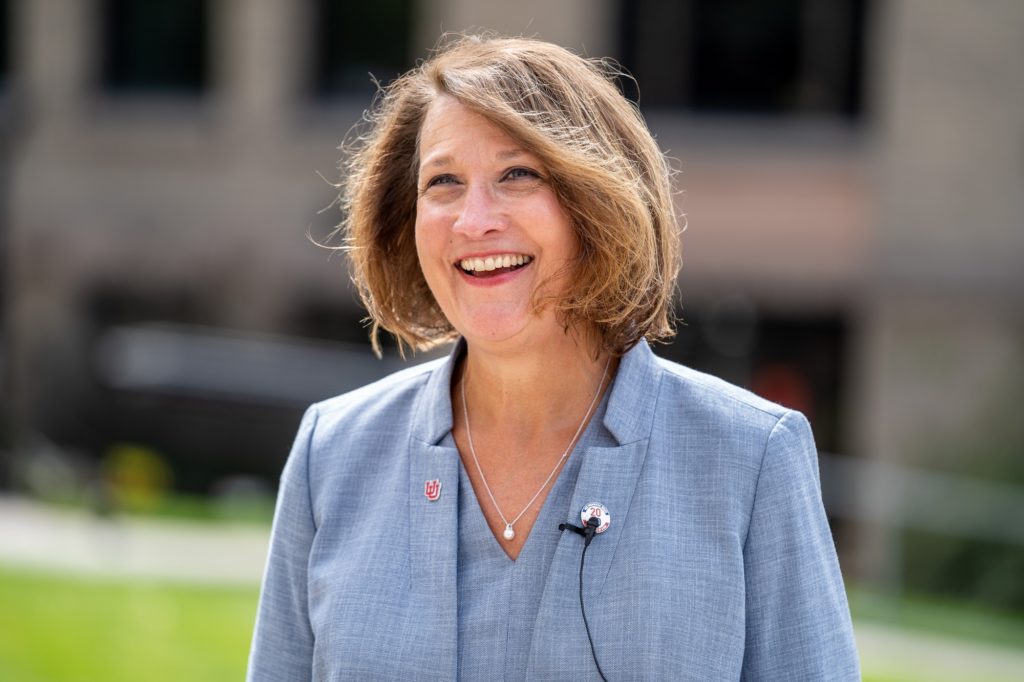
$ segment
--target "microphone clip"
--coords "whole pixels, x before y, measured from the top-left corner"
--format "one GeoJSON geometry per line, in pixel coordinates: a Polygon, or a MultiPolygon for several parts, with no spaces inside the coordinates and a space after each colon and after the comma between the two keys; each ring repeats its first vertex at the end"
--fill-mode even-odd
{"type": "Polygon", "coordinates": [[[559,524],[559,531],[569,530],[584,537],[584,547],[588,547],[595,535],[600,524],[600,520],[597,517],[593,516],[587,520],[585,527],[581,527],[566,523],[559,524]]]}

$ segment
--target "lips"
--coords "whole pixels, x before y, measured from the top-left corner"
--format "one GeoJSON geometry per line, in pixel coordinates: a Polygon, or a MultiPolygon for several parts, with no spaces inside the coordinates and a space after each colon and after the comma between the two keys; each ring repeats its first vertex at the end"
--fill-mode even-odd
{"type": "Polygon", "coordinates": [[[482,278],[491,277],[521,269],[532,262],[533,257],[525,254],[499,254],[483,257],[474,257],[461,259],[456,266],[466,274],[475,277],[482,278]]]}

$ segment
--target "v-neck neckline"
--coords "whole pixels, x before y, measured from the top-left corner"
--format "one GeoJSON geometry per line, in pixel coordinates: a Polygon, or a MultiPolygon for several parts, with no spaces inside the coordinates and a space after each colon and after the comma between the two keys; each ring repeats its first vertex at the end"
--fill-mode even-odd
{"type": "Polygon", "coordinates": [[[522,560],[531,560],[536,550],[532,549],[539,543],[534,540],[535,530],[544,528],[551,515],[551,507],[555,498],[565,496],[563,492],[566,481],[563,475],[573,467],[579,445],[578,443],[551,486],[516,558],[512,558],[505,550],[489,525],[464,463],[460,460],[459,470],[460,500],[470,507],[467,515],[463,515],[460,510],[460,521],[466,517],[471,524],[470,533],[474,538],[485,534],[490,540],[485,542],[488,554],[492,554],[510,566],[514,566],[522,560]],[[465,491],[465,498],[461,497],[465,491]]]}
{"type": "MultiPolygon", "coordinates": [[[[512,558],[505,550],[490,527],[463,460],[459,456],[459,494],[461,502],[464,487],[466,494],[465,503],[473,506],[469,516],[474,536],[481,530],[490,538],[488,552],[497,552],[503,560],[512,566],[524,558],[531,559],[534,552],[540,551],[532,548],[540,543],[534,540],[535,531],[550,526],[554,529],[554,518],[561,520],[564,516],[564,510],[553,510],[553,506],[559,504],[570,504],[582,463],[580,461],[586,449],[595,442],[593,429],[602,427],[604,415],[611,390],[606,390],[588,423],[550,487],[525,541],[516,558],[512,558]]],[[[448,434],[449,443],[455,444],[453,434],[448,434]]],[[[463,517],[460,510],[460,522],[463,517]]]]}

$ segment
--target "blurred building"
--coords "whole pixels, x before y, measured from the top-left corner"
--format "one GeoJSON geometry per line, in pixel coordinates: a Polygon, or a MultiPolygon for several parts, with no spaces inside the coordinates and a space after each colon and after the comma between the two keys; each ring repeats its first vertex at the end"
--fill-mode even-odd
{"type": "Polygon", "coordinates": [[[4,344],[13,432],[23,444],[38,436],[99,455],[115,441],[144,440],[196,470],[194,487],[238,469],[270,476],[280,467],[300,405],[390,368],[341,345],[366,341],[342,257],[314,247],[338,221],[332,188],[341,142],[371,100],[374,77],[383,83],[424,55],[442,31],[481,28],[538,36],[589,55],[615,57],[638,78],[622,82],[679,168],[680,205],[686,214],[679,339],[660,352],[749,387],[810,414],[822,449],[953,467],[982,448],[1014,448],[1023,435],[1009,427],[1024,396],[1024,92],[1017,73],[1024,62],[1024,4],[1011,0],[966,3],[949,0],[580,0],[506,3],[430,0],[7,0],[2,111],[6,175],[4,344]]]}

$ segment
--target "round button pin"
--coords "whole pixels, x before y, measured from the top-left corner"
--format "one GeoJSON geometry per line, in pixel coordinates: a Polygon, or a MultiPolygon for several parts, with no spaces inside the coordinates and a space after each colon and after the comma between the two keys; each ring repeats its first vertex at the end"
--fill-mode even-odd
{"type": "Polygon", "coordinates": [[[594,502],[586,505],[582,508],[580,515],[581,521],[585,528],[590,518],[598,518],[599,524],[595,530],[598,535],[608,529],[611,519],[610,514],[607,509],[603,504],[594,502]]]}

